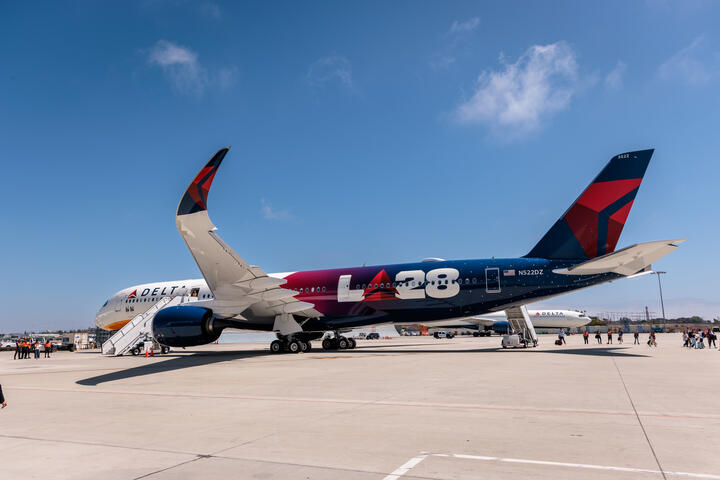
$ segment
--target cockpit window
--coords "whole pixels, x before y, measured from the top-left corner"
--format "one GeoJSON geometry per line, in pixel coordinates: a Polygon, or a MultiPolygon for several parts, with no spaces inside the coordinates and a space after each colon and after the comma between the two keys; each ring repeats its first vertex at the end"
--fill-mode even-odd
{"type": "Polygon", "coordinates": [[[110,300],[106,300],[106,301],[103,305],[102,307],[108,306],[107,305],[109,301],[110,300]]]}

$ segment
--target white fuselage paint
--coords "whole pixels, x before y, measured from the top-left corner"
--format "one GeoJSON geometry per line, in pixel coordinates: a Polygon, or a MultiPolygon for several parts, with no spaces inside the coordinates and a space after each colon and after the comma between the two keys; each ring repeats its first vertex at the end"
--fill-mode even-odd
{"type": "MultiPolygon", "coordinates": [[[[108,330],[117,330],[134,317],[145,312],[164,297],[181,295],[196,298],[198,302],[207,302],[211,304],[214,300],[212,293],[204,278],[173,281],[157,282],[132,286],[119,291],[112,295],[100,309],[96,315],[95,322],[96,326],[108,330]]],[[[284,278],[295,272],[271,273],[267,275],[275,278],[284,278]]]]}

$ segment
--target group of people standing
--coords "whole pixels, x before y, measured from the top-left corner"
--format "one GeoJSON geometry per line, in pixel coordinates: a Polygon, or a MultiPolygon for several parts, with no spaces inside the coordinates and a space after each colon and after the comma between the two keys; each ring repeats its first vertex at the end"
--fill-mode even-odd
{"type": "Polygon", "coordinates": [[[717,339],[717,334],[712,329],[708,328],[707,330],[702,330],[694,331],[696,330],[685,329],[683,333],[683,341],[684,339],[683,347],[695,349],[703,349],[706,345],[708,348],[717,347],[716,341],[717,339]]]}
{"type": "Polygon", "coordinates": [[[52,343],[48,339],[44,343],[38,340],[33,342],[28,339],[19,339],[16,343],[16,347],[14,357],[14,359],[25,359],[30,358],[31,353],[33,353],[35,359],[39,359],[41,351],[43,351],[45,358],[50,358],[53,347],[52,343]]]}
{"type": "MultiPolygon", "coordinates": [[[[653,346],[657,347],[655,332],[651,331],[647,342],[648,346],[653,346]]],[[[617,340],[618,344],[623,344],[624,333],[622,329],[617,329],[617,340]]],[[[613,344],[613,335],[614,333],[612,329],[608,329],[607,334],[607,344],[613,344]]],[[[602,343],[602,336],[600,331],[596,330],[594,337],[600,346],[602,343]]],[[[590,333],[586,330],[582,333],[584,344],[589,344],[589,339],[590,333]]],[[[634,331],[633,336],[634,340],[633,344],[640,344],[638,331],[634,331]]],[[[561,331],[560,338],[564,344],[564,332],[561,331]]]]}

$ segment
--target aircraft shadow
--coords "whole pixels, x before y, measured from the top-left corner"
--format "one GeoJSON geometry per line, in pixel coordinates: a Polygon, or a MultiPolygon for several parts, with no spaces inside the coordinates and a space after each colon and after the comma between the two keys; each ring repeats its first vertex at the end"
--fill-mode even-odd
{"type": "Polygon", "coordinates": [[[159,362],[140,366],[96,376],[76,381],[76,384],[88,386],[96,386],[103,383],[143,376],[158,373],[168,372],[187,368],[231,361],[246,358],[250,358],[268,355],[270,353],[264,350],[260,351],[255,350],[253,351],[199,352],[188,355],[165,355],[161,358],[175,357],[159,362]]]}
{"type": "MultiPolygon", "coordinates": [[[[87,386],[95,386],[105,383],[159,373],[169,372],[194,367],[251,358],[274,355],[265,350],[241,351],[205,352],[199,352],[188,355],[167,355],[162,358],[173,357],[161,362],[149,364],[78,380],[77,384],[87,386]]],[[[396,345],[371,345],[359,347],[353,350],[335,351],[328,351],[323,353],[338,355],[392,354],[417,354],[440,353],[465,354],[470,353],[504,352],[508,354],[523,352],[530,353],[569,355],[582,355],[602,357],[618,357],[622,358],[639,357],[649,357],[643,354],[627,352],[627,348],[617,347],[571,348],[561,348],[550,350],[522,349],[510,349],[504,350],[500,347],[488,348],[452,349],[425,348],[421,349],[406,349],[409,345],[404,345],[401,349],[396,345]]],[[[322,353],[320,349],[312,351],[322,353]]],[[[420,347],[424,344],[415,344],[420,347]]]]}

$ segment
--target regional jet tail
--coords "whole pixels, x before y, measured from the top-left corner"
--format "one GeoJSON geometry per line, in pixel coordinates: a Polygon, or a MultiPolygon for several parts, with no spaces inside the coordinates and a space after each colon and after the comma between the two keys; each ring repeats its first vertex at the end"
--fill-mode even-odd
{"type": "Polygon", "coordinates": [[[207,203],[210,186],[229,148],[222,148],[198,173],[180,200],[176,217],[177,227],[205,279],[170,282],[142,289],[141,299],[133,287],[118,292],[98,313],[103,324],[112,325],[128,322],[124,328],[144,328],[151,323],[153,336],[163,345],[184,347],[212,343],[226,327],[272,331],[278,336],[269,346],[272,353],[305,351],[326,331],[335,331],[335,338],[322,346],[329,349],[353,348],[356,343],[340,334],[355,327],[391,323],[396,324],[425,323],[457,318],[478,316],[502,310],[512,312],[507,319],[515,331],[522,320],[532,333],[532,319],[523,305],[647,271],[651,264],[675,249],[682,239],[643,243],[614,251],[654,150],[634,151],[615,156],[527,255],[517,258],[435,261],[271,274],[247,262],[220,238],[208,215],[207,203]],[[187,305],[182,299],[189,291],[194,302],[187,305]]]}

